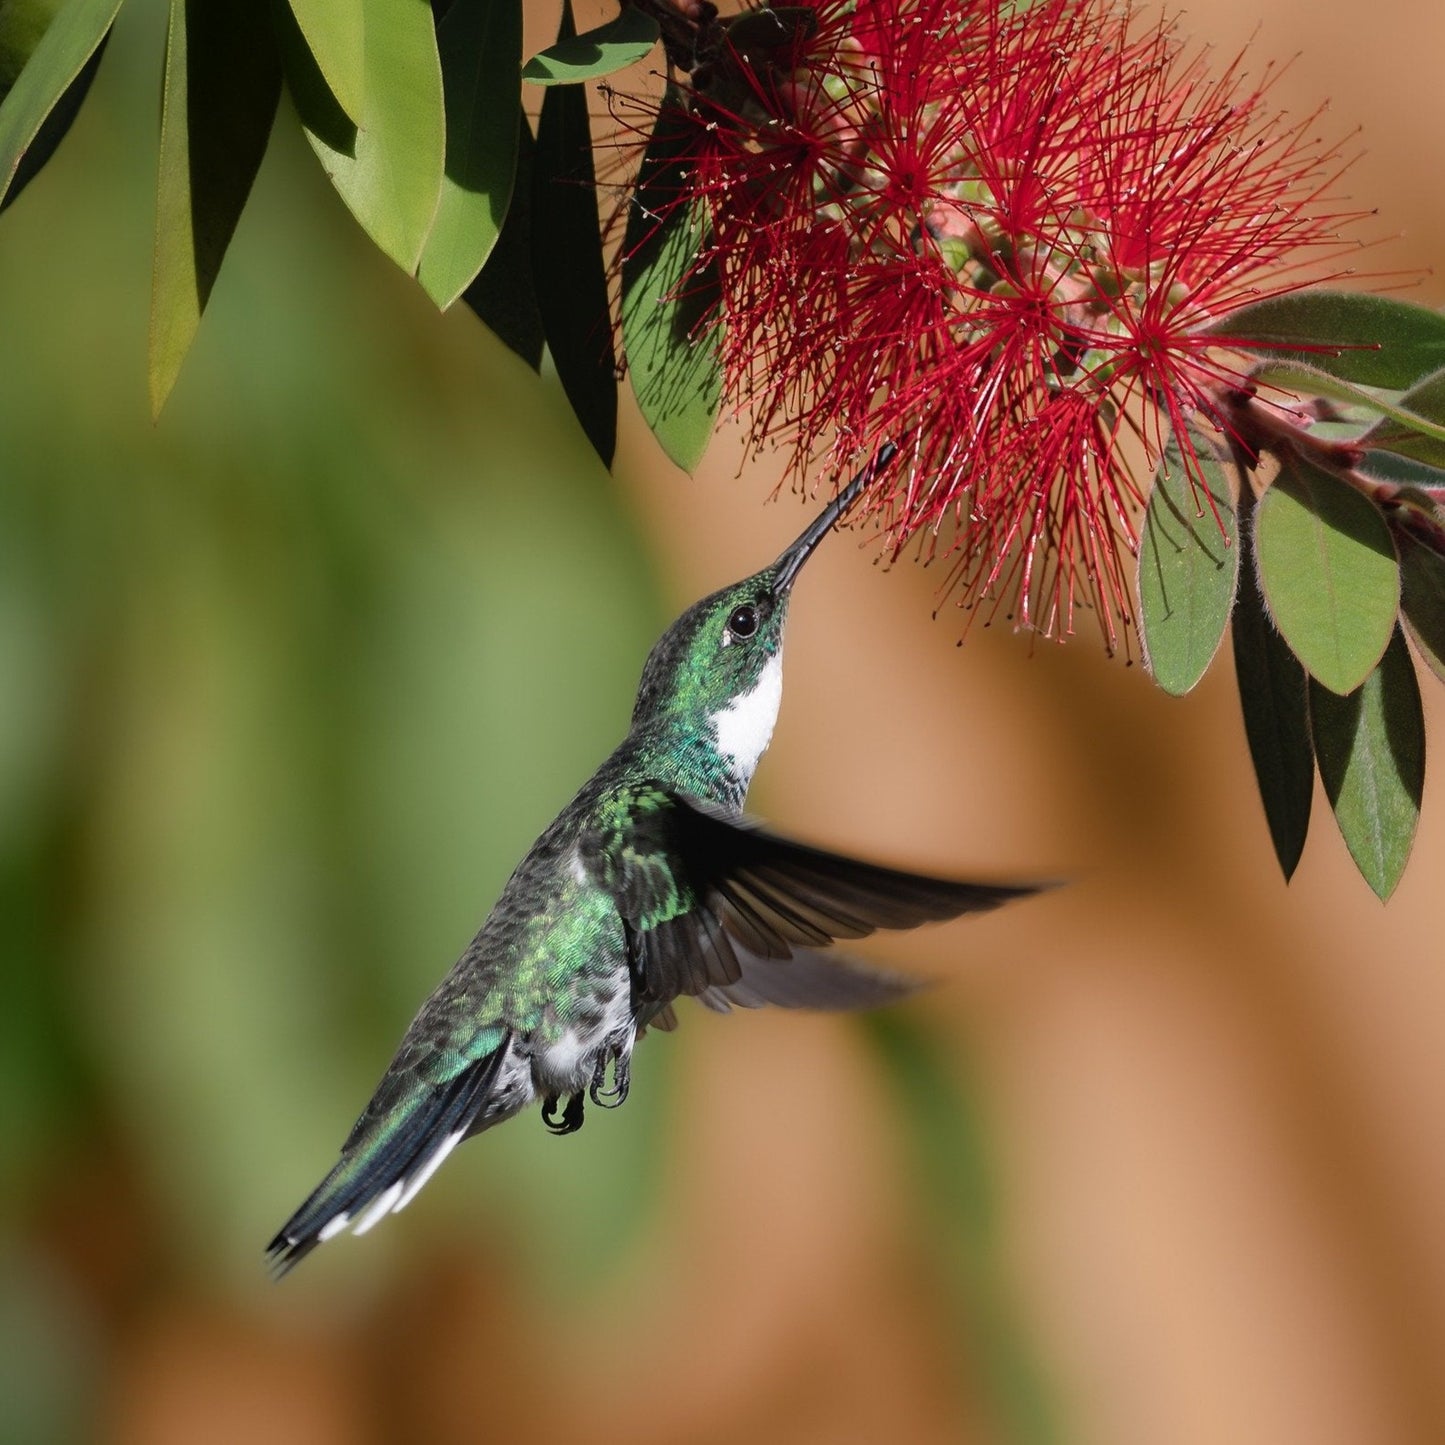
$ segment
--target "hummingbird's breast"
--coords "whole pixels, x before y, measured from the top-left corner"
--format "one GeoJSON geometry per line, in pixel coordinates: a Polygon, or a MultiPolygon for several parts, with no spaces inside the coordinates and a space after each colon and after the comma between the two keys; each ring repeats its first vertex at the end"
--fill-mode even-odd
{"type": "Polygon", "coordinates": [[[630,976],[625,964],[609,976],[592,979],[590,986],[574,995],[563,1009],[552,1010],[532,1042],[532,1073],[538,1094],[567,1095],[581,1092],[597,1075],[599,1064],[615,1057],[629,1057],[635,1040],[636,1024],[632,1005],[630,976]]]}
{"type": "Polygon", "coordinates": [[[739,781],[745,794],[760,760],[769,745],[779,713],[782,694],[782,657],[780,649],[769,657],[752,688],[736,696],[724,707],[709,715],[718,754],[730,773],[739,781]]]}

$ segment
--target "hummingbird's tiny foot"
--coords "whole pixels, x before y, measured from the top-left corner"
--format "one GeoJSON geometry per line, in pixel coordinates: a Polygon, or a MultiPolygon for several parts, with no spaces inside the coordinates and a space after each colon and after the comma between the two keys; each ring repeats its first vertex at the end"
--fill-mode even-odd
{"type": "Polygon", "coordinates": [[[613,1058],[613,1086],[609,1089],[605,1087],[608,1057],[604,1054],[599,1056],[589,1089],[591,1100],[601,1108],[615,1108],[621,1106],[626,1100],[630,1086],[630,1059],[628,1055],[619,1053],[613,1058]]]}
{"type": "Polygon", "coordinates": [[[567,1104],[559,1119],[556,1112],[560,1096],[553,1094],[548,1095],[544,1100],[542,1110],[542,1118],[545,1126],[555,1135],[562,1136],[570,1134],[580,1129],[584,1121],[584,1096],[580,1091],[568,1096],[567,1104]]]}

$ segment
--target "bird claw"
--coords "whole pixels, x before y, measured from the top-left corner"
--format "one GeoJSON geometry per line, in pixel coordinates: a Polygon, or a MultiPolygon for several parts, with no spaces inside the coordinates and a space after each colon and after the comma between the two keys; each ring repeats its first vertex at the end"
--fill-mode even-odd
{"type": "Polygon", "coordinates": [[[581,1128],[584,1121],[584,1097],[581,1091],[570,1095],[560,1119],[556,1113],[559,1100],[559,1095],[549,1093],[544,1100],[542,1110],[542,1120],[549,1131],[558,1136],[564,1136],[575,1132],[581,1128]]]}
{"type": "Polygon", "coordinates": [[[549,1093],[544,1097],[541,1114],[544,1124],[550,1132],[560,1136],[576,1132],[584,1123],[584,1101],[587,1096],[600,1108],[617,1108],[626,1101],[630,1085],[630,1058],[627,1052],[602,1051],[598,1054],[586,1095],[580,1090],[566,1096],[565,1108],[558,1112],[562,1096],[556,1093],[549,1093]],[[612,1088],[607,1088],[607,1070],[609,1062],[613,1065],[612,1088]]]}
{"type": "Polygon", "coordinates": [[[613,1062],[613,1084],[610,1089],[606,1088],[606,1070],[610,1055],[604,1053],[599,1055],[589,1088],[589,1095],[593,1103],[602,1108],[619,1108],[627,1099],[630,1087],[630,1059],[628,1055],[620,1052],[610,1056],[613,1062]]]}

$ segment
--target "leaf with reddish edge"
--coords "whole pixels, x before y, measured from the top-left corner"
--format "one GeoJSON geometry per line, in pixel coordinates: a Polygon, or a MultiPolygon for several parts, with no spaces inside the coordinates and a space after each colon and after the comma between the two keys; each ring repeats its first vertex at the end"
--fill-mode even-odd
{"type": "MultiPolygon", "coordinates": [[[[539,121],[533,199],[535,223],[534,285],[549,350],[572,409],[604,466],[610,467],[615,452],[618,391],[606,270],[598,214],[589,117],[585,92],[577,87],[557,86],[547,90],[539,121]]],[[[570,0],[564,0],[558,44],[575,32],[570,0]]]]}
{"type": "Polygon", "coordinates": [[[1399,400],[1398,410],[1379,422],[1360,438],[1360,445],[1366,448],[1391,452],[1438,468],[1445,468],[1445,437],[1438,433],[1445,424],[1445,371],[1440,371],[1406,392],[1399,400]]]}
{"type": "Polygon", "coordinates": [[[612,74],[649,54],[661,34],[659,24],[652,16],[628,4],[612,21],[578,36],[572,25],[571,33],[561,35],[555,44],[533,56],[521,70],[522,79],[545,86],[570,85],[612,74]]]}
{"type": "Polygon", "coordinates": [[[1146,663],[1159,686],[1175,696],[1184,695],[1198,683],[1218,650],[1234,601],[1238,572],[1235,517],[1228,474],[1208,437],[1189,427],[1184,448],[1172,437],[1156,470],[1141,537],[1137,572],[1141,637],[1146,663]]]}
{"type": "Polygon", "coordinates": [[[714,266],[699,267],[696,260],[707,227],[705,212],[699,204],[677,202],[685,192],[686,158],[695,132],[675,122],[682,101],[672,92],[665,97],[641,165],[624,238],[622,270],[622,333],[633,389],[642,414],[668,457],[686,471],[695,469],[711,437],[721,398],[721,372],[718,356],[722,324],[717,318],[718,281],[714,266]]]}
{"type": "Polygon", "coordinates": [[[1402,403],[1376,393],[1362,390],[1305,364],[1270,362],[1251,372],[1251,379],[1258,383],[1282,390],[1333,399],[1395,421],[1404,428],[1445,443],[1445,425],[1426,416],[1407,410],[1402,403]]]}
{"type": "MultiPolygon", "coordinates": [[[[0,96],[0,208],[10,205],[51,156],[68,130],[86,94],[121,0],[74,0],[60,7],[36,40],[12,84],[0,96]]],[[[18,36],[13,37],[11,50],[22,43],[18,36]]]]}
{"type": "Polygon", "coordinates": [[[1364,453],[1357,467],[1359,474],[1373,482],[1381,482],[1394,489],[1394,501],[1411,501],[1423,507],[1427,513],[1433,513],[1441,501],[1445,501],[1445,471],[1389,452],[1378,451],[1364,453]]]}
{"type": "Polygon", "coordinates": [[[446,136],[441,68],[430,5],[424,0],[346,0],[364,7],[365,85],[361,123],[353,123],[338,104],[286,7],[276,9],[288,83],[307,138],[343,201],[373,242],[409,275],[415,273],[441,197],[446,136]]]}
{"type": "Polygon", "coordinates": [[[289,0],[291,11],[316,65],[337,103],[355,124],[362,121],[365,89],[364,51],[365,7],[356,0],[289,0]]]}
{"type": "Polygon", "coordinates": [[[1425,662],[1438,677],[1445,681],[1445,559],[1408,533],[1397,531],[1396,536],[1400,551],[1402,587],[1402,617],[1408,632],[1425,662]]]}
{"type": "Polygon", "coordinates": [[[1307,836],[1313,797],[1314,762],[1309,723],[1307,674],[1270,620],[1257,582],[1252,549],[1253,495],[1246,486],[1242,495],[1240,584],[1232,624],[1232,645],[1245,731],[1258,786],[1276,856],[1287,882],[1296,870],[1307,836]]]}
{"type": "Polygon", "coordinates": [[[439,202],[417,271],[418,280],[440,309],[450,307],[480,271],[499,236],[514,190],[521,94],[518,72],[522,43],[522,0],[453,0],[436,30],[443,82],[446,129],[445,162],[439,202]]]}
{"type": "Polygon", "coordinates": [[[1320,772],[1343,837],[1363,877],[1383,901],[1391,895],[1407,862],[1418,822],[1425,770],[1425,739],[1422,704],[1414,669],[1402,635],[1397,628],[1380,662],[1358,690],[1341,697],[1313,682],[1310,701],[1313,735],[1320,772]]]}
{"type": "Polygon", "coordinates": [[[1423,307],[1378,295],[1312,289],[1276,296],[1233,311],[1208,332],[1242,349],[1278,359],[1303,361],[1334,377],[1364,385],[1403,390],[1445,364],[1445,315],[1423,307]]]}
{"type": "Polygon", "coordinates": [[[1285,455],[1279,474],[1258,504],[1255,520],[1255,552],[1261,586],[1272,616],[1288,644],[1312,676],[1340,695],[1354,691],[1375,666],[1390,639],[1399,603],[1399,566],[1390,530],[1378,508],[1348,484],[1295,455],[1285,455]]]}
{"type": "Polygon", "coordinates": [[[274,36],[265,10],[249,0],[172,0],[167,43],[149,337],[148,383],[152,416],[158,416],[174,385],[191,344],[267,146],[281,91],[281,69],[274,36]]]}
{"type": "Polygon", "coordinates": [[[533,279],[532,178],[535,144],[526,115],[518,116],[519,145],[513,198],[497,241],[483,269],[463,293],[462,300],[503,343],[534,371],[539,371],[545,343],[540,312],[533,279]]]}

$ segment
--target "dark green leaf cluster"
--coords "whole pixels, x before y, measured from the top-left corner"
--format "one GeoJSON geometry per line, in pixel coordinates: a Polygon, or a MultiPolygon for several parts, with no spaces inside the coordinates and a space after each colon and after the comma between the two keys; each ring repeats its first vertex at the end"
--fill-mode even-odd
{"type": "MultiPolygon", "coordinates": [[[[588,35],[577,36],[568,0],[564,0],[558,42],[522,67],[522,0],[358,0],[346,5],[327,0],[169,0],[150,330],[149,392],[158,414],[178,378],[269,142],[284,84],[300,125],[337,192],[375,245],[411,275],[443,310],[462,298],[534,369],[548,349],[581,425],[601,458],[610,464],[616,436],[617,376],[586,97],[577,85],[646,56],[660,36],[658,22],[633,7],[588,35]],[[535,137],[522,107],[523,78],[548,87],[535,137]]],[[[58,0],[0,7],[0,207],[12,202],[53,153],[80,108],[122,0],[58,0]]],[[[676,260],[676,243],[641,268],[648,307],[667,315],[639,324],[645,374],[670,417],[697,364],[672,376],[665,351],[675,325],[663,268],[676,260]]],[[[663,444],[676,457],[701,452],[697,423],[663,444]]]]}
{"type": "Polygon", "coordinates": [[[1394,891],[1409,856],[1421,805],[1426,755],[1421,698],[1406,636],[1438,676],[1445,641],[1445,316],[1381,296],[1300,291],[1234,314],[1215,335],[1236,336],[1254,359],[1249,380],[1215,435],[1191,427],[1166,447],[1148,503],[1139,556],[1139,618],[1146,657],[1154,677],[1168,692],[1185,694],[1202,678],[1230,623],[1247,738],[1277,856],[1289,877],[1305,844],[1316,768],[1346,843],[1364,878],[1382,899],[1394,891]]]}

